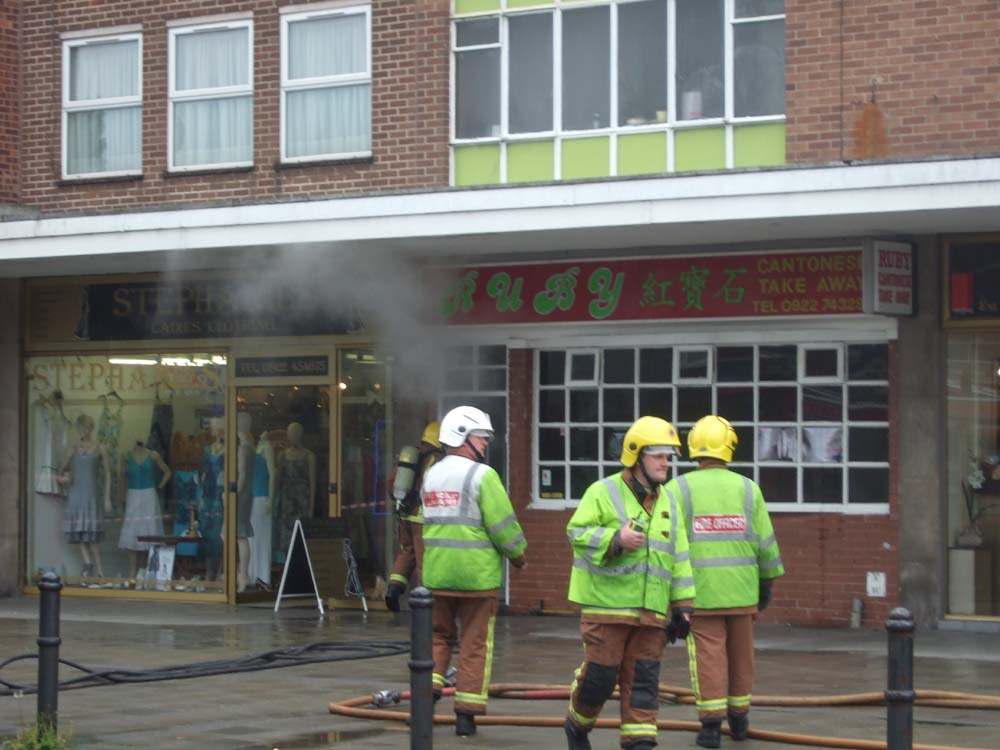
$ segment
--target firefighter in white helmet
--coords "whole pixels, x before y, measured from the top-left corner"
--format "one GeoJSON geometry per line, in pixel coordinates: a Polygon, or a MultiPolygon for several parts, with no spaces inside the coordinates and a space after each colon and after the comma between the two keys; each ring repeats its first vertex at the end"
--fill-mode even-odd
{"type": "Polygon", "coordinates": [[[620,747],[630,750],[649,750],[656,746],[660,657],[667,642],[687,637],[695,592],[683,522],[679,518],[675,498],[662,488],[669,475],[670,458],[681,445],[675,426],[658,417],[644,416],[626,431],[621,458],[625,470],[594,483],[587,489],[567,527],[574,557],[568,598],[581,606],[581,631],[586,659],[576,672],[564,727],[570,750],[590,750],[589,734],[617,682],[620,692],[620,747]]]}
{"type": "Polygon", "coordinates": [[[453,649],[458,640],[457,624],[461,624],[461,642],[455,693],[456,735],[475,735],[475,715],[485,715],[492,662],[494,625],[505,556],[515,568],[524,568],[527,543],[509,498],[496,471],[485,463],[488,444],[495,434],[489,416],[478,408],[463,405],[448,412],[441,421],[439,438],[447,453],[425,473],[421,494],[424,511],[423,540],[424,544],[423,583],[433,594],[433,687],[435,698],[440,697],[453,649]]]}
{"type": "Polygon", "coordinates": [[[727,468],[738,442],[736,432],[726,419],[711,414],[697,421],[688,436],[689,457],[698,462],[698,469],[674,479],[666,486],[678,499],[684,512],[697,594],[688,645],[691,676],[701,728],[695,742],[705,748],[721,747],[721,721],[727,717],[731,739],[739,741],[747,737],[753,675],[753,619],[769,604],[772,581],[784,573],[778,546],[761,490],[753,481],[727,468]]]}

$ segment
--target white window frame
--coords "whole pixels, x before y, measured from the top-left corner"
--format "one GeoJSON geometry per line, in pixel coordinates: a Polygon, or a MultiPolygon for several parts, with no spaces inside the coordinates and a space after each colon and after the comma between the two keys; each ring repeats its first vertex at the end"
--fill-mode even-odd
{"type": "Polygon", "coordinates": [[[714,346],[675,346],[673,352],[674,383],[680,385],[700,385],[713,383],[715,377],[714,346]],[[690,377],[684,378],[679,375],[681,368],[681,353],[704,353],[706,357],[706,373],[704,377],[690,377]]]}
{"type": "Polygon", "coordinates": [[[64,39],[62,45],[61,175],[63,180],[79,180],[142,175],[142,125],[140,119],[140,165],[138,169],[68,174],[67,169],[67,140],[69,115],[74,112],[91,111],[139,106],[143,107],[143,41],[142,34],[138,32],[79,38],[64,39]],[[76,102],[70,100],[71,49],[96,44],[101,44],[137,41],[138,48],[137,95],[131,96],[76,102]]]}
{"type": "MultiPolygon", "coordinates": [[[[366,158],[372,156],[372,150],[349,152],[340,152],[294,157],[287,156],[287,96],[291,92],[315,89],[323,89],[367,83],[371,94],[372,82],[372,38],[371,7],[368,3],[295,13],[282,13],[280,31],[280,159],[282,163],[305,163],[309,162],[366,158]],[[291,81],[289,77],[289,41],[288,30],[291,23],[338,16],[348,16],[364,14],[366,31],[366,72],[316,77],[291,81]]],[[[369,144],[372,136],[372,123],[369,119],[369,144]]]]}
{"type": "Polygon", "coordinates": [[[798,376],[799,382],[813,384],[844,382],[844,350],[842,346],[838,346],[826,344],[801,344],[798,361],[798,376]],[[828,375],[810,376],[806,374],[806,354],[811,351],[835,351],[837,356],[837,366],[835,375],[828,375]]]}
{"type": "Polygon", "coordinates": [[[254,27],[252,18],[228,21],[203,23],[168,27],[168,126],[167,130],[168,164],[168,172],[191,172],[220,170],[253,166],[254,126],[254,27]],[[175,166],[174,159],[174,108],[177,103],[192,101],[201,101],[240,97],[251,96],[250,134],[251,158],[247,161],[175,166]],[[248,34],[247,77],[248,84],[207,89],[188,90],[178,94],[176,88],[176,40],[178,36],[216,30],[231,30],[244,27],[248,34]]]}

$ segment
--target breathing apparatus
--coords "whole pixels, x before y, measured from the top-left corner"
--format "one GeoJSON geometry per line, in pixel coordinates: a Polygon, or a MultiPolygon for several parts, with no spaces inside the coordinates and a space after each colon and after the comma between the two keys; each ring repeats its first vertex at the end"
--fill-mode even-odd
{"type": "Polygon", "coordinates": [[[409,515],[419,502],[419,498],[414,490],[415,481],[420,460],[419,450],[413,446],[403,446],[400,451],[392,491],[392,495],[395,500],[395,510],[400,515],[409,515]]]}

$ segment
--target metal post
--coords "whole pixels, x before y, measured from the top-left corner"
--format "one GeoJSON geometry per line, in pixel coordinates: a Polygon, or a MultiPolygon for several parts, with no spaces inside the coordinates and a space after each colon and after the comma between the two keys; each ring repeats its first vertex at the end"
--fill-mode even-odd
{"type": "Polygon", "coordinates": [[[38,659],[38,689],[37,710],[39,723],[44,722],[53,729],[57,729],[59,652],[61,641],[59,634],[60,610],[60,592],[63,587],[59,577],[54,572],[46,572],[39,583],[40,595],[39,633],[37,643],[39,648],[38,659]]]}
{"type": "Polygon", "coordinates": [[[409,595],[408,602],[411,613],[411,658],[409,662],[411,698],[410,705],[410,750],[432,750],[432,740],[434,704],[432,686],[432,672],[434,666],[432,644],[432,614],[433,598],[429,590],[423,587],[416,587],[409,595]]]}
{"type": "Polygon", "coordinates": [[[886,626],[888,637],[888,689],[884,692],[887,706],[887,750],[912,750],[913,742],[913,706],[915,695],[913,688],[913,636],[915,628],[910,611],[902,607],[891,610],[886,626]]]}

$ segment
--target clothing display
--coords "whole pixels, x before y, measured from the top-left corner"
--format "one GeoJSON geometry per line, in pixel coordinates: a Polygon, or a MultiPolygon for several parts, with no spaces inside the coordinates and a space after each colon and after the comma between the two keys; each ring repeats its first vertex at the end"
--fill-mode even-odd
{"type": "Polygon", "coordinates": [[[309,454],[305,451],[298,457],[290,458],[287,452],[283,452],[280,459],[279,484],[276,490],[279,505],[277,519],[276,547],[274,551],[275,559],[279,562],[284,562],[296,519],[311,518],[312,502],[310,495],[309,454]]]}
{"type": "MultiPolygon", "coordinates": [[[[173,475],[174,495],[176,503],[174,527],[173,532],[174,536],[186,536],[190,528],[192,511],[196,514],[201,506],[201,489],[198,479],[198,471],[176,470],[173,475]]],[[[198,555],[198,544],[194,542],[181,542],[176,547],[176,556],[194,557],[198,555]]]]}
{"type": "Polygon", "coordinates": [[[238,466],[242,465],[247,474],[243,479],[237,495],[237,538],[250,538],[254,536],[251,520],[254,492],[254,476],[257,456],[252,446],[246,443],[241,443],[238,448],[239,456],[238,466]]]}
{"type": "MultiPolygon", "coordinates": [[[[124,404],[120,399],[111,399],[105,397],[98,423],[96,438],[105,447],[106,453],[111,466],[118,466],[118,447],[122,424],[122,412],[124,404]]],[[[120,497],[119,481],[118,472],[111,472],[111,478],[110,497],[115,498],[120,497]]],[[[103,475],[99,475],[98,486],[103,493],[103,475]]]]}
{"type": "Polygon", "coordinates": [[[256,453],[252,486],[253,502],[251,516],[251,523],[253,530],[248,576],[251,582],[258,581],[270,585],[271,567],[271,545],[272,531],[271,500],[269,494],[270,474],[266,457],[261,453],[256,453]]]}
{"type": "Polygon", "coordinates": [[[102,457],[96,446],[92,451],[75,450],[71,460],[71,481],[62,526],[64,537],[69,543],[100,542],[103,537],[103,506],[100,500],[99,479],[102,457]]]}
{"type": "Polygon", "coordinates": [[[155,464],[151,451],[147,451],[145,458],[140,464],[130,451],[126,458],[126,491],[124,519],[119,538],[118,546],[123,549],[139,551],[147,551],[150,543],[137,541],[139,536],[163,536],[164,531],[159,499],[153,475],[155,464]]]}
{"type": "Polygon", "coordinates": [[[202,469],[201,502],[199,509],[199,526],[200,536],[204,538],[204,552],[207,560],[218,561],[222,553],[222,538],[224,510],[223,502],[224,492],[224,452],[219,445],[219,452],[213,451],[213,446],[209,446],[204,449],[202,469]]]}
{"type": "Polygon", "coordinates": [[[33,403],[34,457],[34,491],[42,494],[63,496],[67,491],[57,480],[61,464],[67,454],[68,448],[70,423],[60,407],[42,398],[33,403]]]}
{"type": "MultiPolygon", "coordinates": [[[[173,403],[156,403],[153,408],[150,431],[145,444],[148,448],[157,452],[167,465],[172,465],[172,431],[174,415],[173,403]]],[[[167,484],[165,490],[165,505],[168,510],[172,510],[174,506],[174,500],[170,484],[167,484]]],[[[153,469],[153,477],[155,482],[158,487],[163,479],[162,473],[157,465],[153,469]]]]}

